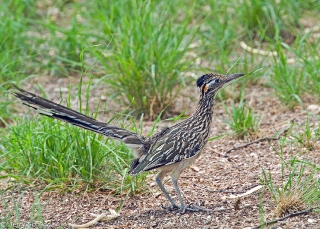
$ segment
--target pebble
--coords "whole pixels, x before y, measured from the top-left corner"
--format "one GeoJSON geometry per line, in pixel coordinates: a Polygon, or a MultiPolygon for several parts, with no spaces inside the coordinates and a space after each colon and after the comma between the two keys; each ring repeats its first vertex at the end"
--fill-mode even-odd
{"type": "Polygon", "coordinates": [[[67,88],[56,88],[55,87],[54,92],[61,92],[59,91],[63,92],[67,92],[70,90],[67,88]]]}
{"type": "Polygon", "coordinates": [[[317,221],[317,220],[309,218],[307,221],[310,223],[316,223],[317,221]]]}
{"type": "Polygon", "coordinates": [[[315,104],[312,104],[308,106],[307,109],[308,110],[317,114],[320,114],[320,106],[315,104]]]}

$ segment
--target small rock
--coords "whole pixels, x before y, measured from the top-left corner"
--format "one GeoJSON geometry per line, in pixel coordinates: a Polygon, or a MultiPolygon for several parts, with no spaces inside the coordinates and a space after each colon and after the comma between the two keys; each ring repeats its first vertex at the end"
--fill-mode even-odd
{"type": "Polygon", "coordinates": [[[67,92],[70,90],[67,88],[56,88],[55,87],[54,92],[61,92],[59,91],[63,92],[67,92]]]}
{"type": "Polygon", "coordinates": [[[307,221],[310,223],[316,223],[317,221],[317,220],[309,218],[307,221]]]}
{"type": "Polygon", "coordinates": [[[319,114],[320,114],[320,106],[315,104],[312,104],[308,106],[307,109],[308,110],[314,113],[319,114]]]}
{"type": "Polygon", "coordinates": [[[258,155],[255,153],[251,153],[250,156],[254,158],[256,160],[258,160],[258,155]]]}
{"type": "Polygon", "coordinates": [[[196,166],[190,166],[191,169],[196,172],[199,172],[201,170],[196,166]]]}

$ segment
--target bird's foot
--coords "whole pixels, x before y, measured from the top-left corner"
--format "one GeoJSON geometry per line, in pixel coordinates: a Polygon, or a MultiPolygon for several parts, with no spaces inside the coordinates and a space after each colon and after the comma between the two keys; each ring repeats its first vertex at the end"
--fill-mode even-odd
{"type": "Polygon", "coordinates": [[[183,214],[187,211],[196,212],[201,211],[201,208],[195,205],[193,205],[192,203],[187,206],[185,205],[181,206],[180,211],[181,214],[183,214]]]}
{"type": "Polygon", "coordinates": [[[186,213],[188,211],[193,212],[206,211],[210,211],[210,209],[203,208],[192,203],[190,203],[190,204],[186,206],[187,205],[182,205],[181,207],[175,204],[172,205],[167,207],[162,205],[162,209],[163,208],[170,211],[175,211],[177,210],[182,214],[186,213]]]}
{"type": "Polygon", "coordinates": [[[191,203],[187,206],[185,206],[185,205],[180,208],[180,213],[183,214],[187,211],[195,212],[204,211],[210,211],[210,209],[203,208],[192,203],[191,203]]]}
{"type": "Polygon", "coordinates": [[[162,205],[162,208],[167,210],[172,211],[179,209],[181,208],[177,205],[175,204],[171,204],[173,205],[167,207],[162,205]]]}

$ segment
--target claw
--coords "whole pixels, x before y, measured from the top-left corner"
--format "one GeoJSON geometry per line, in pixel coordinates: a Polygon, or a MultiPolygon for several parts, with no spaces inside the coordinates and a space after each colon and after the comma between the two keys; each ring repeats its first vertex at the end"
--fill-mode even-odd
{"type": "Polygon", "coordinates": [[[207,211],[208,211],[208,209],[202,208],[201,207],[196,205],[192,203],[191,202],[188,206],[184,206],[186,205],[180,207],[177,205],[172,205],[167,207],[162,205],[161,205],[163,209],[170,210],[168,211],[173,211],[177,210],[181,213],[179,214],[184,214],[188,211],[192,212],[207,211]]]}
{"type": "Polygon", "coordinates": [[[173,211],[177,209],[181,209],[180,208],[178,205],[172,205],[167,207],[162,205],[161,205],[163,209],[170,210],[168,211],[173,211]]]}
{"type": "Polygon", "coordinates": [[[196,207],[198,208],[186,207],[184,208],[180,208],[180,213],[183,214],[187,212],[185,211],[197,212],[203,210],[199,207],[200,208],[196,207]]]}
{"type": "Polygon", "coordinates": [[[192,203],[191,202],[188,206],[184,206],[180,208],[180,213],[183,214],[187,211],[195,212],[204,211],[210,211],[210,210],[205,208],[201,208],[201,207],[196,205],[192,203]]]}

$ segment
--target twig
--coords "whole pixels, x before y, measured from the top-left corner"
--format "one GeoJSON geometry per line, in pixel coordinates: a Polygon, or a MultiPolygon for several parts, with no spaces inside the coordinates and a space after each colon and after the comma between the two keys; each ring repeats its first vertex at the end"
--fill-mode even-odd
{"type": "Polygon", "coordinates": [[[90,221],[87,223],[79,225],[77,224],[73,224],[69,223],[69,226],[77,228],[87,228],[102,220],[102,219],[106,217],[106,214],[103,213],[97,216],[96,217],[96,218],[91,221],[90,221]]]}
{"type": "Polygon", "coordinates": [[[258,186],[259,186],[259,184],[251,185],[250,187],[244,188],[244,189],[240,191],[226,190],[214,190],[204,187],[201,186],[195,183],[193,185],[201,188],[209,192],[222,193],[240,194],[246,193],[249,190],[253,189],[258,186]]]}
{"type": "Polygon", "coordinates": [[[120,214],[116,213],[114,210],[110,209],[109,210],[111,214],[112,215],[106,215],[105,213],[99,214],[94,214],[90,213],[91,216],[95,217],[95,218],[87,223],[79,225],[75,224],[73,224],[69,223],[69,226],[76,228],[87,228],[95,224],[100,221],[109,221],[116,218],[120,216],[120,214]]]}
{"type": "MultiPolygon", "coordinates": [[[[221,208],[211,209],[202,208],[201,207],[202,211],[209,212],[218,212],[232,210],[236,209],[233,207],[229,208],[219,207],[221,208]]],[[[255,206],[256,205],[247,204],[237,210],[241,210],[246,208],[255,206]]]]}
{"type": "Polygon", "coordinates": [[[307,113],[308,112],[304,110],[299,113],[287,119],[280,122],[276,123],[277,124],[270,127],[260,129],[260,131],[266,131],[272,129],[277,129],[275,128],[285,123],[291,122],[290,123],[294,122],[294,120],[298,117],[307,113]]]}
{"type": "MultiPolygon", "coordinates": [[[[130,228],[130,227],[129,223],[125,223],[127,224],[119,225],[111,225],[109,226],[105,225],[100,227],[96,226],[95,225],[94,229],[115,229],[130,228]]],[[[143,227],[135,225],[135,228],[140,229],[145,229],[145,227],[143,227]]]]}
{"type": "Polygon", "coordinates": [[[250,145],[263,141],[266,141],[279,140],[282,135],[288,133],[286,132],[290,129],[288,128],[287,128],[276,137],[265,137],[257,139],[253,141],[247,143],[240,146],[235,147],[235,146],[232,148],[226,151],[224,157],[228,157],[228,155],[227,154],[234,150],[240,149],[241,148],[245,148],[250,145]]]}
{"type": "Polygon", "coordinates": [[[280,138],[278,137],[272,137],[274,138],[266,137],[262,137],[264,138],[260,138],[245,144],[240,146],[234,147],[226,151],[225,154],[227,154],[234,150],[241,148],[244,148],[252,144],[253,144],[263,141],[267,140],[269,141],[273,140],[277,140],[280,138]]]}
{"type": "Polygon", "coordinates": [[[315,26],[311,28],[306,28],[304,31],[304,33],[307,33],[320,31],[320,26],[315,26]]]}
{"type": "Polygon", "coordinates": [[[278,56],[278,53],[275,51],[269,52],[271,51],[266,51],[259,49],[253,48],[249,46],[243,41],[241,41],[240,44],[241,47],[248,52],[255,54],[259,54],[265,56],[278,56]]]}
{"type": "Polygon", "coordinates": [[[261,185],[259,185],[251,189],[244,193],[237,195],[231,195],[227,197],[227,196],[222,197],[222,199],[238,199],[238,198],[246,196],[252,194],[252,193],[257,191],[261,189],[263,186],[261,185]]]}
{"type": "MultiPolygon", "coordinates": [[[[240,42],[240,47],[246,51],[250,53],[257,54],[264,56],[272,56],[276,57],[278,56],[278,52],[276,51],[266,51],[261,49],[257,49],[252,47],[248,45],[243,41],[240,42]]],[[[318,25],[311,28],[307,28],[303,31],[305,35],[306,34],[311,33],[311,36],[316,39],[319,38],[320,34],[319,36],[320,33],[315,33],[319,31],[320,31],[320,25],[319,27],[318,25]]],[[[297,61],[305,61],[301,58],[288,58],[287,61],[287,63],[294,63],[297,61]]],[[[319,59],[319,56],[314,56],[316,57],[312,57],[314,59],[319,59]]],[[[306,59],[311,59],[311,57],[309,57],[306,59]]]]}
{"type": "Polygon", "coordinates": [[[293,213],[288,215],[284,217],[269,221],[270,222],[266,222],[255,227],[250,227],[245,229],[257,229],[261,228],[265,226],[268,226],[277,222],[282,221],[288,218],[297,216],[299,215],[308,214],[314,210],[315,209],[320,208],[318,207],[314,208],[310,208],[306,210],[298,212],[293,213]]]}

